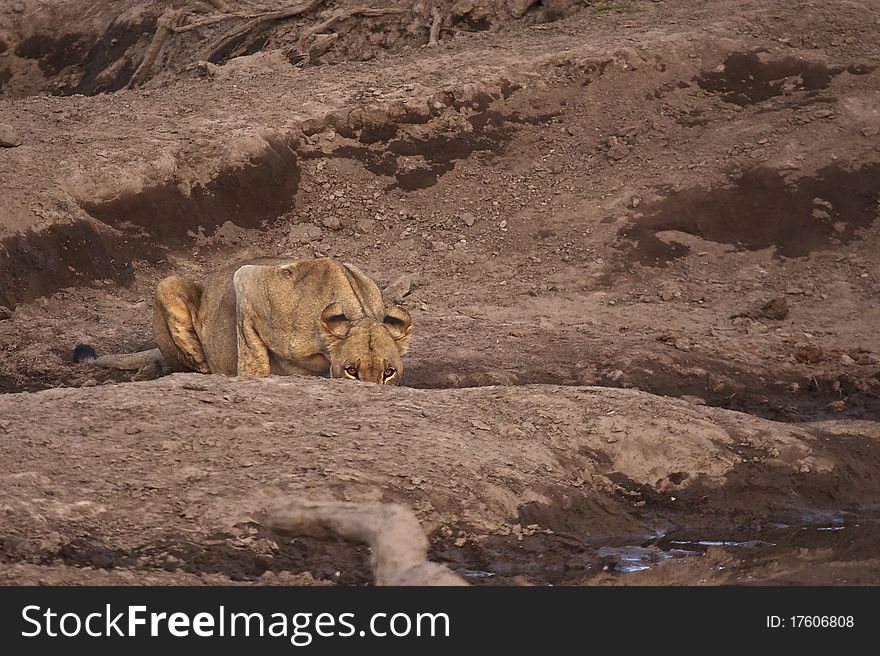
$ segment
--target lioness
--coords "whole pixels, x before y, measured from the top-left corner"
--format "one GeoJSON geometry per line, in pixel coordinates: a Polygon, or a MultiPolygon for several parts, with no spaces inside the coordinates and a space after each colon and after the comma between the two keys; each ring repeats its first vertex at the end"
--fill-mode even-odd
{"type": "Polygon", "coordinates": [[[159,349],[135,354],[96,357],[92,348],[79,344],[73,357],[78,361],[92,360],[97,365],[120,368],[134,368],[161,360],[173,370],[251,376],[306,374],[345,378],[391,385],[399,385],[403,371],[402,359],[412,335],[412,321],[408,312],[400,306],[386,308],[377,284],[355,267],[326,258],[303,261],[273,261],[242,266],[213,274],[201,285],[180,276],[166,277],[157,287],[153,318],[154,335],[159,349]]]}

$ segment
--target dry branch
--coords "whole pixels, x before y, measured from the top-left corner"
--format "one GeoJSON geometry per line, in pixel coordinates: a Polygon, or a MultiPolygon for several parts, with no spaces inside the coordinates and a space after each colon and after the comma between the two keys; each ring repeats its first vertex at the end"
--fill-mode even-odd
{"type": "Polygon", "coordinates": [[[182,10],[176,10],[169,7],[157,18],[157,29],[149,45],[142,61],[130,79],[127,88],[132,89],[137,88],[148,79],[149,73],[168,37],[172,33],[175,26],[181,19],[183,14],[182,10]]]}
{"type": "Polygon", "coordinates": [[[338,536],[346,540],[368,544],[372,549],[371,562],[375,584],[380,586],[425,585],[468,585],[463,579],[444,566],[427,560],[429,543],[415,515],[408,509],[396,504],[364,504],[337,502],[315,502],[285,497],[274,504],[265,523],[271,528],[295,534],[316,537],[338,536]]]}

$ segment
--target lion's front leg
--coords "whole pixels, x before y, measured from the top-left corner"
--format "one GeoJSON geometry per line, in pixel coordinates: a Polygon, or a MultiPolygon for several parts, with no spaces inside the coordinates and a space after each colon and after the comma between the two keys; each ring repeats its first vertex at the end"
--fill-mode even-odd
{"type": "Polygon", "coordinates": [[[239,316],[238,321],[237,364],[237,375],[242,376],[268,376],[270,372],[270,358],[269,351],[253,324],[248,318],[239,316]]]}
{"type": "Polygon", "coordinates": [[[198,314],[203,289],[194,282],[179,276],[170,276],[162,281],[157,288],[154,309],[154,336],[166,363],[174,369],[188,370],[203,373],[211,373],[200,339],[195,327],[194,317],[198,314]]]}

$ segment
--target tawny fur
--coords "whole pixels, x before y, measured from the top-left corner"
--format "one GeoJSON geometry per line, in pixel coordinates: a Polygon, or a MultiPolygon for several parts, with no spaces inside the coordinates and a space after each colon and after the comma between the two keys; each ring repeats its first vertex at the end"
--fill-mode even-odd
{"type": "Polygon", "coordinates": [[[252,376],[300,374],[350,378],[385,384],[399,384],[403,373],[402,355],[406,352],[412,335],[412,317],[399,305],[386,308],[378,285],[356,267],[327,258],[300,261],[264,260],[219,271],[200,284],[180,276],[169,276],[157,286],[153,320],[154,335],[159,351],[104,356],[92,362],[107,367],[130,368],[133,363],[161,360],[173,370],[252,376]]]}

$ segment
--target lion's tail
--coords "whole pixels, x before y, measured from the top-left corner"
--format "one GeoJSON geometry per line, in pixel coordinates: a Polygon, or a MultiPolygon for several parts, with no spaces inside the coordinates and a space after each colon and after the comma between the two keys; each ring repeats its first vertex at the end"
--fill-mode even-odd
{"type": "Polygon", "coordinates": [[[116,369],[136,371],[149,366],[163,363],[163,358],[158,348],[127,354],[110,354],[99,357],[91,345],[79,343],[75,346],[72,357],[73,361],[79,363],[87,363],[98,366],[116,369]]]}

